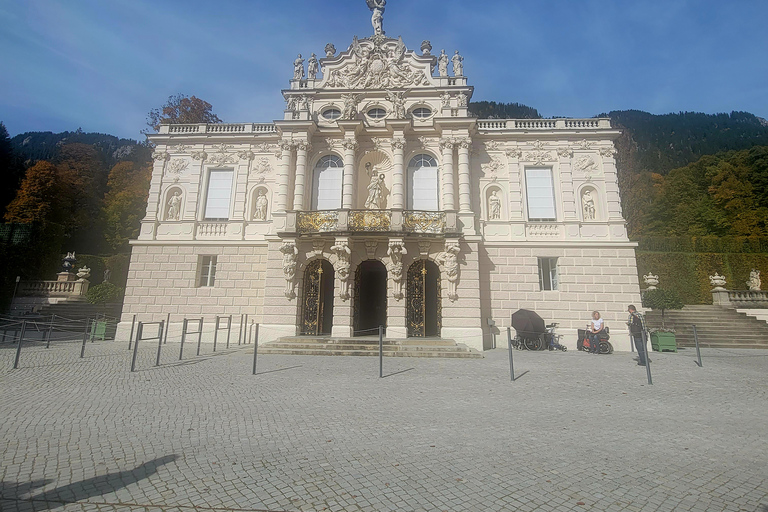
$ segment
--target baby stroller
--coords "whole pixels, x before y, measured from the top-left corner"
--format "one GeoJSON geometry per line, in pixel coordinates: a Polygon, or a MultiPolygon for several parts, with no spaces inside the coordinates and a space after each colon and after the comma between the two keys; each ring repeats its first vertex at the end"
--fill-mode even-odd
{"type": "MultiPolygon", "coordinates": [[[[599,354],[612,354],[614,350],[613,346],[608,340],[610,339],[609,328],[605,326],[604,331],[598,334],[599,344],[599,354]]],[[[588,352],[590,351],[592,341],[589,337],[589,331],[582,329],[578,329],[578,333],[577,350],[588,352]]]]}
{"type": "Polygon", "coordinates": [[[554,333],[557,323],[546,325],[543,319],[536,313],[532,311],[522,309],[515,312],[512,316],[512,327],[516,330],[516,335],[513,341],[513,346],[518,349],[523,349],[537,351],[547,348],[551,350],[561,350],[565,351],[567,348],[559,344],[560,337],[554,333]]]}

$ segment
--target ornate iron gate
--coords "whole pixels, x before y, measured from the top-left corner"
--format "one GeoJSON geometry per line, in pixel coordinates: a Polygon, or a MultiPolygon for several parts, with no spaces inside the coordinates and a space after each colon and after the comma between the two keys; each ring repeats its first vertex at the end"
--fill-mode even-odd
{"type": "Polygon", "coordinates": [[[441,294],[439,273],[434,264],[425,260],[416,260],[409,268],[407,274],[407,288],[406,292],[407,302],[407,328],[409,337],[439,336],[441,327],[441,294]]]}
{"type": "Polygon", "coordinates": [[[323,331],[323,309],[324,305],[323,288],[323,260],[315,260],[308,264],[305,274],[304,283],[302,323],[301,334],[308,335],[320,335],[323,331]]]}

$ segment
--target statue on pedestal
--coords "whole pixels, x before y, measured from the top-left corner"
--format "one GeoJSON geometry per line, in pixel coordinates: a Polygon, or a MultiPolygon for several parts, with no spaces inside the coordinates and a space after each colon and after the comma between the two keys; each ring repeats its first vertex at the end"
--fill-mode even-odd
{"type": "Polygon", "coordinates": [[[449,59],[444,49],[443,49],[438,59],[438,69],[440,77],[448,77],[448,67],[449,59]]]}
{"type": "Polygon", "coordinates": [[[375,167],[370,162],[366,164],[366,171],[370,178],[370,182],[367,188],[368,192],[368,196],[365,202],[365,208],[369,210],[379,209],[383,209],[384,189],[385,175],[377,172],[375,167]]]}
{"type": "Polygon", "coordinates": [[[319,71],[318,62],[317,58],[315,53],[312,53],[310,58],[308,62],[307,74],[309,79],[315,80],[319,71]]]}
{"type": "Polygon", "coordinates": [[[304,64],[304,60],[299,53],[297,58],[294,62],[294,80],[302,80],[305,76],[304,64]]]}
{"type": "Polygon", "coordinates": [[[489,199],[489,220],[499,220],[501,216],[501,199],[497,196],[497,192],[495,189],[489,199]]]}
{"type": "Polygon", "coordinates": [[[594,199],[591,194],[591,190],[587,189],[583,194],[582,198],[583,216],[584,220],[595,220],[596,216],[596,210],[595,203],[594,199]]]}
{"type": "Polygon", "coordinates": [[[750,291],[761,291],[761,286],[760,271],[753,269],[750,273],[750,277],[748,282],[746,283],[750,291]]]}
{"type": "Polygon", "coordinates": [[[263,221],[267,220],[267,216],[268,200],[265,194],[265,190],[260,190],[259,195],[255,203],[255,209],[253,219],[256,220],[263,221]]]}
{"type": "Polygon", "coordinates": [[[453,67],[454,71],[454,76],[459,77],[463,77],[463,57],[461,57],[458,50],[456,50],[454,55],[452,58],[453,67]]]}

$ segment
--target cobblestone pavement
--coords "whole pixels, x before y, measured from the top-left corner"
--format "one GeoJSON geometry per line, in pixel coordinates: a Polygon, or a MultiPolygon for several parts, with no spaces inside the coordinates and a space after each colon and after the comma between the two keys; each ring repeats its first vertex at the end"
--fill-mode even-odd
{"type": "Polygon", "coordinates": [[[185,348],[185,362],[178,363],[178,344],[166,344],[161,367],[153,367],[157,347],[150,342],[141,348],[136,373],[129,373],[130,355],[124,343],[89,343],[83,360],[77,343],[24,347],[18,370],[11,370],[15,353],[12,345],[0,345],[0,507],[4,511],[360,511],[639,511],[768,511],[768,351],[703,350],[703,369],[696,366],[693,350],[653,355],[653,386],[628,353],[598,356],[582,353],[514,352],[518,381],[510,383],[506,350],[489,351],[482,360],[385,358],[385,379],[378,379],[378,358],[260,356],[257,376],[252,375],[252,348],[234,346],[212,354],[208,344],[199,357],[192,346],[185,348]]]}

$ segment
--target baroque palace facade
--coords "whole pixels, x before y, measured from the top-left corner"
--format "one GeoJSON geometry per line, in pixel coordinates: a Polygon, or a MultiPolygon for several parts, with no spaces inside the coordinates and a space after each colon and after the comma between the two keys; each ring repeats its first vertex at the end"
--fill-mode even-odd
{"type": "Polygon", "coordinates": [[[329,43],[323,59],[297,57],[289,89],[282,91],[286,102],[284,119],[272,123],[165,125],[151,139],[156,146],[148,207],[138,240],[132,241],[132,254],[120,332],[127,335],[134,313],[143,321],[161,321],[171,314],[171,335],[180,334],[182,318],[204,318],[210,329],[215,316],[248,314],[260,324],[260,344],[295,335],[351,336],[372,334],[383,324],[388,338],[443,337],[482,351],[491,345],[491,332],[504,332],[512,313],[521,308],[536,310],[547,322],[558,321],[566,344],[575,349],[577,328],[582,328],[594,309],[602,312],[617,350],[629,350],[625,305],[641,302],[634,248],[628,238],[620,206],[613,140],[619,135],[608,119],[482,120],[468,116],[468,103],[473,94],[459,53],[433,55],[430,42],[424,40],[419,52],[407,49],[402,40],[387,37],[381,27],[385,0],[368,0],[375,35],[357,40],[341,54],[329,43]]]}

